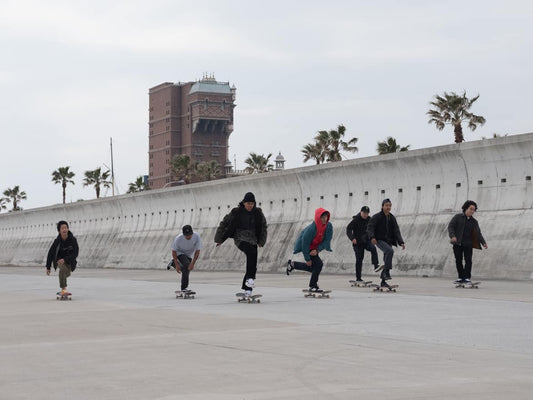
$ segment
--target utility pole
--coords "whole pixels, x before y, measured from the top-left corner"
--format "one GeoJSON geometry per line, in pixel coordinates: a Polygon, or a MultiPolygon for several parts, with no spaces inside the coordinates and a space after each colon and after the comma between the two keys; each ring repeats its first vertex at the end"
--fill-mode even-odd
{"type": "Polygon", "coordinates": [[[116,195],[115,194],[115,185],[114,172],[113,155],[113,151],[112,136],[110,139],[110,143],[111,161],[111,171],[112,189],[112,196],[116,195]]]}

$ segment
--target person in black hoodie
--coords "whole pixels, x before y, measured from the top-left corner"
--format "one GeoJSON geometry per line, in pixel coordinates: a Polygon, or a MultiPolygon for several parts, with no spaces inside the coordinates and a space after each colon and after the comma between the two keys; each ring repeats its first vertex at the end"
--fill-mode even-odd
{"type": "Polygon", "coordinates": [[[77,258],[79,251],[78,243],[74,235],[69,230],[69,224],[65,221],[59,221],[57,224],[58,235],[49,249],[46,264],[46,274],[50,276],[52,263],[55,271],[59,267],[59,285],[62,291],[57,294],[65,295],[71,295],[67,290],[67,279],[75,269],[77,264],[76,258],[77,258]]]}
{"type": "Polygon", "coordinates": [[[264,247],[267,237],[267,223],[264,215],[261,209],[256,206],[255,195],[251,192],[247,192],[238,206],[234,208],[224,217],[216,231],[214,240],[218,248],[227,238],[233,238],[235,244],[246,256],[246,272],[243,279],[242,288],[246,296],[250,296],[255,285],[257,267],[258,247],[264,247]]]}
{"type": "Polygon", "coordinates": [[[448,226],[448,232],[453,248],[458,276],[456,283],[470,283],[472,264],[472,258],[473,248],[481,249],[481,245],[486,249],[488,247],[481,233],[478,222],[473,216],[477,209],[477,205],[474,201],[468,200],[462,206],[463,212],[455,215],[450,222],[448,226]],[[464,268],[462,262],[464,257],[465,263],[464,268]]]}
{"type": "Polygon", "coordinates": [[[367,234],[373,244],[382,250],[384,254],[383,254],[385,266],[381,274],[381,287],[389,287],[385,280],[391,280],[390,271],[392,268],[392,260],[394,252],[393,246],[399,245],[405,250],[405,244],[400,232],[398,224],[394,215],[390,212],[392,204],[390,199],[384,199],[382,203],[382,210],[371,218],[368,224],[367,230],[367,234]]]}
{"type": "Polygon", "coordinates": [[[371,259],[375,272],[379,271],[384,267],[379,265],[378,256],[375,245],[370,242],[367,235],[367,228],[369,220],[369,216],[370,210],[368,206],[363,206],[358,214],[354,216],[352,220],[348,225],[346,229],[346,233],[352,244],[355,253],[356,261],[355,266],[356,282],[362,282],[362,265],[364,258],[364,251],[366,250],[371,253],[371,259]]]}

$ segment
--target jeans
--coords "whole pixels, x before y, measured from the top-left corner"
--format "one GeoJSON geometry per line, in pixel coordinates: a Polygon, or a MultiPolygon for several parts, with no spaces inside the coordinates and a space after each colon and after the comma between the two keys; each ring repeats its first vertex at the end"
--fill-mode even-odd
{"type": "Polygon", "coordinates": [[[318,287],[318,282],[319,276],[323,266],[323,262],[318,255],[314,256],[310,256],[313,265],[309,266],[303,262],[293,262],[294,269],[311,272],[311,277],[309,285],[310,288],[318,287]]]}
{"type": "Polygon", "coordinates": [[[249,279],[256,279],[257,265],[258,249],[257,245],[253,245],[245,241],[241,241],[238,247],[241,251],[245,253],[246,257],[246,271],[244,276],[242,285],[242,289],[246,291],[251,291],[254,289],[247,286],[245,282],[249,279]]]}
{"type": "Polygon", "coordinates": [[[472,246],[461,246],[453,245],[453,250],[455,258],[456,263],[456,267],[459,279],[471,279],[472,260],[472,256],[473,250],[472,246]],[[463,255],[465,263],[464,268],[462,263],[463,259],[463,255]]]}
{"type": "Polygon", "coordinates": [[[392,246],[385,241],[381,240],[377,240],[377,247],[381,250],[383,251],[384,267],[384,271],[388,271],[389,273],[392,268],[392,259],[394,254],[394,250],[392,246]]]}
{"type": "Polygon", "coordinates": [[[60,263],[59,265],[58,263],[59,273],[59,285],[61,289],[66,288],[67,286],[67,279],[71,274],[71,268],[69,264],[64,263],[60,263]]]}
{"type": "Polygon", "coordinates": [[[181,254],[177,256],[178,261],[181,272],[181,290],[183,291],[188,288],[189,282],[189,272],[190,274],[189,268],[188,268],[192,260],[191,258],[184,254],[181,254]]]}
{"type": "Polygon", "coordinates": [[[371,252],[371,257],[372,265],[376,266],[379,264],[377,252],[376,247],[370,242],[364,242],[366,243],[353,245],[354,253],[355,251],[356,260],[355,267],[356,279],[361,279],[362,273],[362,265],[364,258],[364,251],[366,250],[371,252]]]}

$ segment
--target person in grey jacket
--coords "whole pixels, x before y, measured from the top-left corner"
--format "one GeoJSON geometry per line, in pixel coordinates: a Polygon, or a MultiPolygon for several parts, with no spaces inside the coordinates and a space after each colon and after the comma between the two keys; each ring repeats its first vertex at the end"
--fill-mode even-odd
{"type": "Polygon", "coordinates": [[[458,276],[456,283],[470,283],[471,276],[473,248],[481,250],[481,246],[488,248],[487,244],[481,233],[478,222],[473,216],[477,209],[477,205],[474,201],[468,200],[462,206],[463,212],[455,215],[448,225],[448,232],[453,248],[458,276]],[[463,257],[465,262],[463,267],[463,257]]]}

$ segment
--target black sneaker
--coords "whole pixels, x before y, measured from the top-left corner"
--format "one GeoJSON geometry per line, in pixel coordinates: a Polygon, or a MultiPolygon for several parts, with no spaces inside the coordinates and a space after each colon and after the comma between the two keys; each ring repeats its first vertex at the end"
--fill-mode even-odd
{"type": "Polygon", "coordinates": [[[459,278],[455,280],[454,283],[458,284],[459,283],[463,283],[463,279],[459,278]]]}
{"type": "Polygon", "coordinates": [[[315,293],[320,293],[324,291],[317,286],[315,287],[311,287],[310,286],[309,291],[315,293]]]}
{"type": "Polygon", "coordinates": [[[359,278],[355,280],[357,281],[355,282],[365,282],[361,279],[359,278]]]}
{"type": "Polygon", "coordinates": [[[289,275],[290,275],[290,273],[294,268],[292,264],[292,260],[289,259],[287,263],[286,274],[289,275]]]}
{"type": "Polygon", "coordinates": [[[384,265],[380,265],[378,264],[374,266],[374,272],[376,272],[376,273],[380,271],[384,268],[384,265]]]}
{"type": "Polygon", "coordinates": [[[387,284],[386,280],[382,280],[380,286],[381,287],[391,288],[389,287],[391,286],[387,284]]]}
{"type": "Polygon", "coordinates": [[[175,266],[174,259],[170,259],[172,260],[167,264],[167,270],[174,269],[175,269],[175,266]]]}

